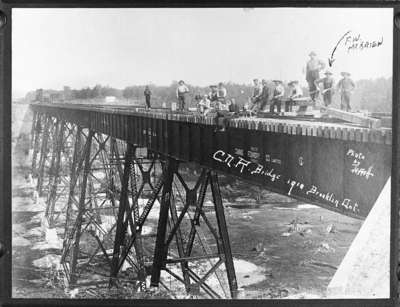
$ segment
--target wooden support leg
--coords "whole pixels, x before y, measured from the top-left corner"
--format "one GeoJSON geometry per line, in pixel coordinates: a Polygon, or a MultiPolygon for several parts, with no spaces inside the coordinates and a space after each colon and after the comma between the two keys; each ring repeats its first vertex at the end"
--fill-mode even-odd
{"type": "Polygon", "coordinates": [[[36,113],[34,125],[34,129],[32,139],[33,152],[32,157],[32,175],[37,178],[37,158],[40,148],[39,149],[41,135],[43,131],[42,130],[42,119],[43,115],[38,113],[36,113]]]}
{"type": "Polygon", "coordinates": [[[34,141],[36,132],[36,127],[39,115],[37,111],[33,111],[33,116],[31,130],[31,135],[30,139],[31,143],[30,142],[30,147],[33,148],[34,141]]]}
{"type": "Polygon", "coordinates": [[[57,130],[57,138],[55,144],[55,156],[53,168],[52,181],[50,181],[48,198],[46,210],[46,216],[48,219],[50,227],[52,227],[54,222],[54,212],[57,195],[57,191],[60,174],[61,168],[61,153],[63,150],[63,140],[65,128],[65,122],[61,121],[57,130]]]}
{"type": "Polygon", "coordinates": [[[164,178],[162,175],[154,187],[143,178],[143,171],[140,159],[135,159],[137,149],[132,145],[128,144],[125,159],[125,168],[119,172],[121,173],[121,198],[118,215],[116,236],[114,243],[115,244],[110,277],[110,286],[117,286],[117,276],[124,262],[130,260],[129,254],[133,245],[135,251],[137,275],[139,283],[140,290],[144,291],[146,287],[146,281],[147,271],[145,266],[143,245],[142,228],[150,211],[158,197],[164,183],[164,178]],[[145,184],[149,184],[152,194],[140,214],[139,210],[139,200],[145,184]],[[138,188],[136,165],[142,173],[142,182],[138,188]],[[131,195],[131,204],[126,198],[131,195]],[[128,226],[131,233],[130,237],[128,234],[128,226]],[[126,199],[126,202],[122,200],[126,199]]]}
{"type": "Polygon", "coordinates": [[[38,173],[37,190],[39,194],[39,196],[42,196],[42,192],[43,186],[44,176],[45,164],[47,159],[48,153],[48,148],[49,131],[51,120],[51,118],[47,118],[43,133],[43,135],[41,147],[41,151],[39,165],[38,173]]]}
{"type": "Polygon", "coordinates": [[[201,183],[200,188],[199,194],[193,219],[187,245],[186,250],[185,256],[187,257],[191,254],[196,233],[196,225],[199,225],[199,221],[203,206],[207,187],[209,179],[209,175],[208,174],[207,175],[205,170],[203,170],[200,183],[201,183]]]}
{"type": "MultiPolygon", "coordinates": [[[[176,234],[176,241],[178,252],[179,257],[181,258],[185,256],[184,247],[184,243],[182,234],[179,226],[180,222],[178,219],[177,210],[174,202],[173,200],[170,204],[171,218],[172,224],[173,226],[177,225],[176,234]]],[[[181,262],[181,268],[182,270],[185,287],[187,292],[190,292],[190,279],[188,271],[188,263],[186,262],[181,262]]],[[[188,202],[187,206],[191,205],[188,202]]]]}
{"type": "MultiPolygon", "coordinates": [[[[80,152],[82,144],[82,139],[81,135],[82,131],[82,128],[78,126],[75,137],[75,140],[73,156],[70,172],[70,182],[69,193],[67,202],[66,215],[64,235],[64,241],[63,245],[65,250],[68,238],[69,240],[70,226],[70,219],[75,188],[77,180],[77,170],[81,167],[80,156],[79,152],[80,152]]],[[[65,258],[65,252],[62,257],[61,262],[63,262],[65,258]]]]}
{"type": "Polygon", "coordinates": [[[161,201],[159,218],[157,232],[156,243],[153,262],[151,281],[151,286],[158,287],[160,281],[161,269],[163,268],[166,255],[165,241],[166,237],[167,226],[168,220],[168,216],[170,205],[171,200],[172,186],[174,174],[177,169],[178,163],[175,159],[169,158],[166,165],[164,179],[164,184],[161,201]]]}
{"type": "Polygon", "coordinates": [[[136,238],[134,242],[135,249],[138,266],[138,273],[139,285],[142,292],[146,289],[146,272],[144,259],[143,246],[143,240],[141,236],[142,232],[142,227],[139,227],[138,225],[140,217],[139,206],[139,202],[138,202],[140,195],[137,188],[137,179],[135,165],[132,165],[131,170],[130,168],[131,174],[131,182],[132,205],[133,217],[134,225],[131,225],[131,229],[132,235],[136,238]]]}
{"type": "Polygon", "coordinates": [[[58,150],[57,145],[58,135],[60,128],[60,123],[59,119],[56,119],[54,124],[52,125],[55,126],[55,129],[52,129],[51,140],[49,147],[49,156],[51,156],[49,169],[48,176],[48,181],[49,185],[48,186],[50,187],[53,180],[54,173],[55,169],[56,159],[58,150]]]}
{"type": "Polygon", "coordinates": [[[72,253],[71,265],[70,274],[70,283],[75,284],[77,279],[76,268],[77,270],[77,265],[79,254],[79,249],[81,233],[81,228],[85,207],[86,189],[90,167],[90,160],[91,144],[93,135],[93,131],[89,131],[87,142],[85,149],[84,155],[85,159],[84,170],[81,186],[81,193],[79,201],[78,214],[76,221],[76,227],[75,240],[72,253]]]}
{"type": "Polygon", "coordinates": [[[225,266],[227,271],[228,281],[231,295],[232,299],[237,297],[237,289],[238,289],[236,277],[233,260],[229,239],[226,222],[225,218],[223,205],[216,172],[212,171],[211,173],[210,180],[211,187],[214,203],[217,221],[223,252],[225,256],[225,266]]]}
{"type": "Polygon", "coordinates": [[[129,183],[130,169],[133,159],[134,151],[134,147],[132,144],[128,144],[127,153],[126,151],[123,175],[121,186],[121,193],[118,213],[116,234],[114,244],[111,273],[110,285],[114,284],[114,278],[118,275],[120,255],[121,246],[124,245],[124,240],[127,229],[127,223],[125,223],[125,215],[129,208],[128,193],[129,183]]]}
{"type": "Polygon", "coordinates": [[[156,244],[153,262],[151,285],[156,287],[160,282],[160,271],[164,270],[170,274],[178,281],[184,283],[187,293],[201,296],[200,287],[210,298],[221,298],[220,294],[207,284],[206,280],[214,273],[218,280],[224,284],[227,275],[228,283],[226,287],[221,284],[224,297],[237,298],[237,284],[233,261],[219,186],[216,173],[204,169],[194,188],[189,188],[184,179],[176,169],[174,174],[179,180],[186,192],[186,198],[184,198],[178,188],[178,194],[184,205],[180,211],[179,216],[174,201],[175,194],[171,194],[172,190],[168,189],[167,181],[172,181],[171,167],[168,163],[166,174],[167,178],[164,184],[163,198],[161,204],[156,244]],[[218,229],[212,225],[203,208],[206,193],[208,184],[210,184],[214,202],[218,229]],[[200,259],[212,259],[219,258],[217,262],[213,263],[206,273],[202,272],[200,277],[193,268],[189,267],[189,262],[198,267],[200,259]],[[207,244],[207,238],[200,227],[200,217],[204,221],[206,226],[217,243],[218,251],[213,251],[207,244]],[[181,231],[181,227],[186,227],[182,223],[185,216],[190,218],[190,229],[188,238],[185,244],[181,231]],[[173,263],[180,263],[182,271],[182,278],[173,272],[167,265],[173,263]],[[172,239],[176,239],[177,253],[171,252],[171,258],[167,257],[172,239]],[[192,254],[196,234],[200,244],[194,256],[192,254]],[[225,277],[219,267],[224,263],[227,272],[225,277]],[[191,218],[188,209],[196,207],[193,218],[191,218]],[[167,223],[171,223],[170,230],[167,235],[167,223]],[[227,292],[229,286],[230,296],[227,292]],[[168,192],[171,196],[168,200],[168,192]],[[202,251],[204,255],[199,255],[202,251]]]}

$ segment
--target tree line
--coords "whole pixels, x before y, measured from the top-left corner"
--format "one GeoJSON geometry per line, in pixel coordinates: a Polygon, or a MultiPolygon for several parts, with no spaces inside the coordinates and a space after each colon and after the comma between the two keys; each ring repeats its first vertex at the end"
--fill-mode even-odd
{"type": "MultiPolygon", "coordinates": [[[[77,100],[84,100],[97,102],[101,102],[106,96],[114,96],[117,100],[130,104],[144,104],[144,93],[145,85],[133,85],[120,89],[98,84],[92,87],[86,87],[79,89],[73,89],[67,85],[60,91],[50,89],[42,90],[42,94],[47,100],[55,102],[60,101],[67,102],[77,100]]],[[[351,103],[353,110],[368,110],[372,112],[391,112],[392,106],[392,78],[380,78],[376,79],[366,79],[356,81],[356,88],[353,94],[351,103]]],[[[169,107],[172,102],[176,102],[176,88],[179,82],[173,81],[169,86],[161,86],[149,84],[150,89],[152,93],[151,102],[152,106],[157,107],[165,106],[169,107]]],[[[228,93],[228,98],[233,99],[241,107],[247,102],[252,93],[252,85],[229,82],[224,84],[228,93]]],[[[195,96],[207,94],[210,90],[207,86],[197,86],[188,84],[190,91],[189,107],[196,107],[195,96]]],[[[25,100],[32,101],[37,99],[37,91],[32,91],[27,94],[25,100]]],[[[339,107],[340,103],[339,93],[336,93],[333,98],[333,107],[339,107]]],[[[308,96],[308,89],[303,87],[304,95],[308,96]]],[[[285,86],[286,95],[289,95],[289,88],[285,86]]]]}

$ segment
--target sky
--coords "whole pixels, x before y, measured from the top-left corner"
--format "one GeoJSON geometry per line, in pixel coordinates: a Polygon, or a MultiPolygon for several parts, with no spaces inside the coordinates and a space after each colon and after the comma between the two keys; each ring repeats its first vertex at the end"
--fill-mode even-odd
{"type": "Polygon", "coordinates": [[[393,9],[361,8],[265,8],[247,9],[235,8],[183,9],[153,8],[149,9],[12,9],[12,78],[13,98],[22,97],[29,91],[39,88],[52,89],[62,89],[64,85],[79,88],[100,84],[120,88],[128,86],[145,84],[168,85],[174,80],[184,79],[188,84],[204,86],[221,81],[250,84],[253,78],[299,80],[301,84],[306,84],[304,69],[310,51],[315,51],[320,59],[327,63],[332,52],[341,37],[350,30],[350,35],[369,41],[384,39],[381,46],[370,49],[348,51],[345,39],[340,42],[334,54],[335,61],[331,70],[337,80],[341,71],[350,71],[354,80],[392,76],[393,30],[393,9]]]}

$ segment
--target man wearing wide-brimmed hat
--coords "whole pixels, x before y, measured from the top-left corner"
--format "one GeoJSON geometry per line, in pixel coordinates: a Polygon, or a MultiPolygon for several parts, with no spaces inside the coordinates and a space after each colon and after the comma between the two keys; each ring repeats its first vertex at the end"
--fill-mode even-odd
{"type": "Polygon", "coordinates": [[[347,112],[351,110],[350,101],[351,95],[355,88],[355,84],[351,78],[350,77],[350,73],[346,72],[342,72],[341,74],[343,77],[338,83],[337,87],[341,94],[341,109],[347,111],[347,112]]]}
{"type": "Polygon", "coordinates": [[[326,107],[330,105],[332,101],[332,99],[334,92],[334,80],[332,76],[332,72],[328,71],[325,72],[325,76],[326,77],[315,80],[315,84],[316,88],[319,88],[319,84],[322,83],[323,87],[322,92],[324,104],[326,107]]]}
{"type": "Polygon", "coordinates": [[[187,100],[187,96],[189,92],[189,88],[188,88],[183,80],[181,80],[178,82],[178,86],[176,90],[176,95],[178,99],[178,110],[184,111],[186,101],[187,100]]]}
{"type": "Polygon", "coordinates": [[[284,88],[281,80],[273,80],[275,86],[273,94],[272,103],[270,106],[270,112],[273,113],[274,113],[275,109],[275,106],[277,106],[277,112],[280,113],[281,111],[281,105],[284,94],[284,88]]]}
{"type": "Polygon", "coordinates": [[[309,54],[310,59],[307,63],[306,68],[306,80],[308,83],[310,96],[313,101],[318,97],[318,91],[314,81],[320,78],[319,72],[325,68],[325,63],[316,57],[317,56],[315,52],[311,51],[309,54]]]}
{"type": "Polygon", "coordinates": [[[260,80],[256,78],[254,79],[253,80],[253,89],[251,97],[250,96],[249,101],[250,103],[249,108],[252,114],[254,114],[259,111],[260,107],[260,104],[262,99],[261,94],[262,96],[262,84],[258,81],[260,80]]]}

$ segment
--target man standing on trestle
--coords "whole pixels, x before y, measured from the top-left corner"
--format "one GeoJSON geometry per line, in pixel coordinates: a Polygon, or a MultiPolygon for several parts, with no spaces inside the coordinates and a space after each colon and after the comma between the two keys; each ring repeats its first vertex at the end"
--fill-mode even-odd
{"type": "Polygon", "coordinates": [[[308,82],[309,88],[309,94],[311,98],[314,103],[318,95],[318,90],[314,82],[320,78],[319,72],[325,68],[325,63],[316,57],[316,53],[313,51],[309,53],[310,59],[307,63],[306,66],[306,81],[308,82]]]}
{"type": "Polygon", "coordinates": [[[187,100],[187,97],[189,92],[189,88],[188,88],[183,80],[180,80],[178,84],[178,86],[176,90],[176,95],[178,99],[178,109],[179,111],[183,111],[185,109],[185,105],[187,100]]]}

